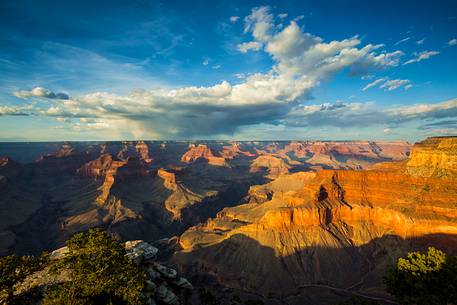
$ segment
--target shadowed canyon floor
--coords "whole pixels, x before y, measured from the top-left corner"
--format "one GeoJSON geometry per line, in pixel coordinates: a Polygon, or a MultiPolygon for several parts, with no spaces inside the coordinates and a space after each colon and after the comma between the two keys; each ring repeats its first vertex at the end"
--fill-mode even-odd
{"type": "Polygon", "coordinates": [[[384,292],[381,279],[386,268],[407,251],[433,245],[452,253],[457,252],[457,137],[428,138],[413,146],[405,142],[189,142],[142,141],[134,142],[0,143],[0,210],[0,253],[35,253],[60,247],[73,233],[97,226],[105,228],[124,240],[140,239],[154,241],[175,236],[178,243],[165,243],[162,258],[179,268],[197,285],[214,285],[257,296],[272,304],[331,304],[352,295],[385,303],[391,302],[391,297],[384,292]]]}

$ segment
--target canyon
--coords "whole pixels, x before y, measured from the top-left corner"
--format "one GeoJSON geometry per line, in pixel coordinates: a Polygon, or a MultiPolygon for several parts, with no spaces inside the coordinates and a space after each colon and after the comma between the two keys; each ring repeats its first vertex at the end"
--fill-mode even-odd
{"type": "Polygon", "coordinates": [[[392,301],[383,289],[382,277],[387,267],[394,264],[397,258],[408,251],[433,245],[450,253],[457,253],[457,188],[455,172],[457,168],[457,138],[430,138],[413,146],[409,159],[387,163],[379,163],[366,170],[349,170],[333,169],[285,174],[266,184],[251,187],[243,204],[226,208],[204,223],[190,228],[180,236],[179,243],[182,250],[176,252],[173,260],[190,274],[206,273],[226,286],[245,291],[254,291],[268,299],[277,301],[281,304],[335,304],[342,295],[363,296],[369,299],[388,303],[392,301]]]}
{"type": "Polygon", "coordinates": [[[61,247],[73,233],[101,226],[122,240],[142,240],[161,245],[162,259],[178,269],[195,285],[214,286],[222,289],[255,295],[269,304],[331,304],[346,297],[357,296],[386,303],[393,301],[383,288],[381,275],[401,254],[432,244],[451,253],[457,253],[457,137],[434,137],[415,144],[397,141],[161,141],[18,143],[0,143],[0,253],[34,254],[61,247]]]}

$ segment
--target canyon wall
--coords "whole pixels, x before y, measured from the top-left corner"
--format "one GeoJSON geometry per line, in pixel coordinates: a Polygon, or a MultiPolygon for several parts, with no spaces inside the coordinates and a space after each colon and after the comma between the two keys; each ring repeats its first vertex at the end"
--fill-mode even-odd
{"type": "Polygon", "coordinates": [[[181,250],[174,255],[175,262],[190,273],[203,272],[215,278],[222,285],[246,291],[254,291],[269,299],[281,300],[289,304],[325,304],[339,300],[336,290],[349,295],[356,293],[369,297],[389,300],[389,295],[383,290],[382,277],[387,266],[394,263],[396,258],[412,249],[419,249],[432,244],[451,253],[457,253],[457,180],[453,174],[457,168],[455,161],[455,150],[457,138],[429,138],[415,145],[408,160],[382,164],[368,170],[323,170],[312,173],[295,173],[282,175],[268,184],[250,187],[245,204],[223,210],[215,217],[202,224],[189,228],[180,238],[181,250]]]}

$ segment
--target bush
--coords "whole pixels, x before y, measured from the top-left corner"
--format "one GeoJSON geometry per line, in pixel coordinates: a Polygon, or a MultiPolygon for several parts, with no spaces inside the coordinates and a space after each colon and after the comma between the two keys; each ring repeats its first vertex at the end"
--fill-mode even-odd
{"type": "Polygon", "coordinates": [[[121,244],[105,232],[99,229],[92,229],[87,232],[75,234],[67,243],[70,252],[59,264],[56,269],[57,273],[62,268],[69,270],[71,281],[51,288],[47,290],[44,305],[68,304],[72,305],[99,304],[142,304],[141,293],[146,277],[145,273],[138,268],[129,258],[125,256],[126,252],[121,244]]]}
{"type": "Polygon", "coordinates": [[[14,285],[22,281],[29,275],[33,273],[38,270],[42,269],[48,260],[48,256],[45,253],[38,257],[30,256],[19,256],[13,255],[5,256],[0,258],[0,292],[4,293],[4,298],[3,302],[7,304],[11,301],[13,294],[13,289],[14,285]]]}
{"type": "Polygon", "coordinates": [[[384,277],[384,281],[387,291],[395,297],[400,304],[410,304],[423,305],[430,304],[443,305],[457,301],[457,257],[449,257],[443,252],[432,247],[429,247],[427,253],[413,252],[407,254],[406,258],[400,258],[397,263],[396,267],[388,271],[384,277]]]}

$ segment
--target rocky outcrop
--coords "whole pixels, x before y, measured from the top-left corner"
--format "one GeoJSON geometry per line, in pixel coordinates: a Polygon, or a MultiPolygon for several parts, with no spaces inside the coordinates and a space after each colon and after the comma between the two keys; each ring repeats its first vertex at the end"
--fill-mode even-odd
{"type": "Polygon", "coordinates": [[[228,166],[224,158],[214,153],[213,150],[206,145],[202,144],[197,145],[199,146],[191,146],[187,152],[181,157],[181,161],[185,163],[190,163],[194,162],[199,159],[207,160],[209,164],[217,166],[228,166]]]}
{"type": "Polygon", "coordinates": [[[65,174],[74,174],[78,168],[79,168],[87,162],[94,159],[99,156],[97,152],[89,148],[85,151],[77,151],[73,145],[69,144],[62,144],[60,148],[56,152],[45,155],[40,157],[35,163],[35,172],[44,176],[48,175],[65,174]]]}
{"type": "Polygon", "coordinates": [[[263,170],[265,168],[268,172],[268,178],[274,178],[280,175],[285,174],[289,172],[290,167],[282,158],[274,156],[267,155],[263,155],[258,157],[251,163],[250,170],[251,173],[255,173],[263,170]]]}
{"type": "Polygon", "coordinates": [[[144,160],[146,163],[150,163],[152,160],[149,155],[149,149],[147,144],[143,141],[140,141],[136,143],[135,147],[140,157],[140,159],[144,160]]]}
{"type": "Polygon", "coordinates": [[[349,141],[339,142],[334,142],[330,141],[326,142],[318,141],[306,141],[304,142],[292,142],[285,145],[284,149],[277,152],[281,154],[288,154],[292,153],[295,157],[302,159],[308,164],[323,168],[346,169],[358,169],[369,168],[373,163],[389,161],[397,161],[407,159],[411,145],[407,142],[396,141],[392,142],[349,141]]]}
{"type": "Polygon", "coordinates": [[[114,161],[112,155],[108,154],[102,154],[100,157],[85,164],[77,170],[77,174],[82,176],[91,177],[97,179],[101,177],[104,177],[108,175],[112,175],[116,170],[116,169],[125,163],[122,161],[114,161]]]}
{"type": "Polygon", "coordinates": [[[127,251],[127,256],[143,269],[149,277],[146,282],[143,294],[147,300],[147,304],[165,304],[176,305],[180,304],[178,297],[179,293],[179,290],[192,290],[193,287],[188,280],[183,277],[179,276],[176,270],[163,265],[156,261],[156,257],[158,249],[145,242],[140,240],[130,241],[125,243],[125,247],[127,251]]]}
{"type": "Polygon", "coordinates": [[[173,219],[177,220],[181,220],[181,210],[200,201],[205,197],[192,191],[188,188],[180,181],[177,180],[175,173],[166,171],[166,170],[162,168],[158,170],[157,175],[163,180],[163,184],[165,188],[171,191],[171,193],[168,197],[165,202],[165,206],[167,210],[173,213],[173,219]]]}
{"type": "Polygon", "coordinates": [[[429,138],[415,145],[414,149],[411,154],[411,158],[408,160],[406,169],[408,173],[419,176],[428,177],[434,176],[443,177],[457,177],[457,137],[432,137],[434,138],[429,138]]]}
{"type": "Polygon", "coordinates": [[[248,151],[243,151],[240,147],[238,143],[233,143],[229,146],[224,146],[221,152],[220,151],[221,156],[225,159],[231,159],[242,156],[247,157],[252,157],[256,155],[248,151]]]}
{"type": "MultiPolygon", "coordinates": [[[[146,304],[150,305],[157,304],[176,305],[180,304],[178,297],[181,291],[192,291],[194,286],[185,278],[179,275],[176,270],[163,265],[157,261],[157,257],[158,249],[148,243],[141,240],[134,240],[125,242],[126,255],[147,274],[147,279],[144,284],[143,294],[146,304]]],[[[16,295],[35,289],[41,290],[41,298],[46,287],[68,281],[71,279],[69,271],[63,270],[57,274],[50,272],[50,266],[44,269],[36,272],[27,277],[23,282],[18,285],[15,290],[16,295]]],[[[57,261],[63,258],[68,254],[68,247],[64,247],[51,252],[50,257],[51,261],[57,261]]],[[[35,303],[40,304],[41,300],[38,298],[35,303]]]]}

